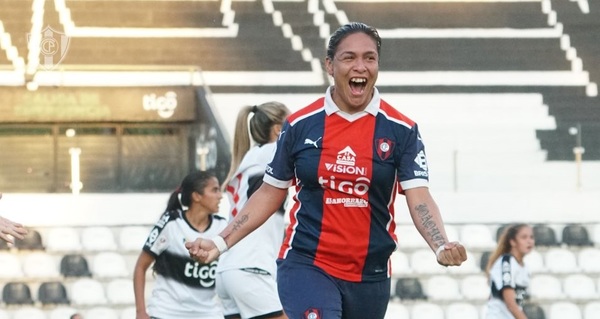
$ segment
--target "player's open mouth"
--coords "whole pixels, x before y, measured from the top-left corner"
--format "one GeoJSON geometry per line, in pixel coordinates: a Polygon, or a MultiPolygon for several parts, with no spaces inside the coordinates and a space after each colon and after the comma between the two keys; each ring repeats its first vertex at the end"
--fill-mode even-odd
{"type": "Polygon", "coordinates": [[[350,89],[353,94],[361,94],[363,93],[367,83],[367,79],[365,78],[351,78],[349,82],[350,89]]]}

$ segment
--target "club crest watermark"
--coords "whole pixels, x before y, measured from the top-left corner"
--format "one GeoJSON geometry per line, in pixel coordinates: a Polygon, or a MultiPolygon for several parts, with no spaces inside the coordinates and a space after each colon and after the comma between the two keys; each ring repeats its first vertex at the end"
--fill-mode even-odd
{"type": "MultiPolygon", "coordinates": [[[[63,33],[54,29],[47,25],[41,32],[39,39],[40,67],[46,70],[52,70],[64,59],[68,50],[70,42],[70,38],[63,33]]],[[[37,41],[37,37],[32,36],[32,34],[27,35],[29,46],[31,41],[37,41]]]]}

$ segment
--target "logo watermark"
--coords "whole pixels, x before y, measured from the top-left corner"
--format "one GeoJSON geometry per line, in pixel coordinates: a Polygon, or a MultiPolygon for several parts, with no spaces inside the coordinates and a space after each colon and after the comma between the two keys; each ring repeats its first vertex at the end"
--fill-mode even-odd
{"type": "MultiPolygon", "coordinates": [[[[41,36],[39,41],[40,61],[40,66],[47,71],[55,68],[65,57],[69,47],[70,42],[70,38],[63,33],[56,30],[49,26],[46,26],[41,32],[41,36]]],[[[35,39],[38,37],[32,37],[32,33],[27,35],[29,45],[31,45],[32,38],[35,39]]]]}

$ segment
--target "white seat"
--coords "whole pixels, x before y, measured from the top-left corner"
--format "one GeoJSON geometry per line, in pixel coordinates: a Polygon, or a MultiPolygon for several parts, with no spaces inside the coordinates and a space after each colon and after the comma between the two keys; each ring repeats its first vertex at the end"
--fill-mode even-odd
{"type": "Polygon", "coordinates": [[[460,239],[460,233],[458,227],[454,225],[447,224],[444,226],[446,233],[447,237],[449,241],[459,241],[460,239]]]}
{"type": "Polygon", "coordinates": [[[598,314],[600,314],[600,301],[593,301],[588,303],[583,306],[583,319],[596,319],[598,318],[598,314]]]}
{"type": "Polygon", "coordinates": [[[590,236],[592,241],[596,247],[599,247],[600,245],[600,224],[597,224],[592,227],[590,236]]]}
{"type": "MultiPolygon", "coordinates": [[[[578,305],[574,303],[566,301],[560,301],[562,302],[557,302],[550,305],[548,314],[547,319],[582,319],[582,314],[580,309],[578,305]]],[[[596,314],[597,319],[598,314],[596,314]]]]}
{"type": "Polygon", "coordinates": [[[116,250],[117,246],[113,232],[109,227],[101,226],[91,226],[83,229],[81,235],[81,241],[83,248],[87,251],[111,251],[116,250]]]}
{"type": "MultiPolygon", "coordinates": [[[[61,306],[51,310],[49,313],[49,319],[66,319],[70,318],[73,314],[77,313],[77,310],[71,307],[61,306]]],[[[136,318],[134,317],[136,316],[132,317],[130,318],[136,318]]]]}
{"type": "Polygon", "coordinates": [[[0,279],[7,279],[14,280],[15,278],[19,278],[23,277],[22,265],[20,260],[16,254],[0,252],[0,279]]]}
{"type": "Polygon", "coordinates": [[[97,278],[103,279],[106,278],[120,278],[129,276],[129,273],[126,262],[123,256],[118,253],[110,251],[97,253],[92,260],[92,274],[97,278]]]}
{"type": "Polygon", "coordinates": [[[549,272],[560,274],[563,274],[580,272],[580,269],[577,265],[577,258],[573,252],[565,248],[552,248],[545,252],[544,263],[549,272]]]}
{"type": "Polygon", "coordinates": [[[415,226],[411,224],[412,225],[397,225],[395,232],[397,236],[398,242],[398,246],[402,249],[407,250],[411,250],[425,248],[429,248],[428,244],[418,231],[415,226]]]}
{"type": "Polygon", "coordinates": [[[25,276],[38,279],[42,278],[47,279],[52,279],[60,277],[58,261],[56,260],[54,256],[44,252],[33,252],[26,255],[23,259],[23,271],[25,276]]]}
{"type": "Polygon", "coordinates": [[[480,224],[469,224],[462,227],[460,233],[460,240],[462,244],[470,249],[477,250],[482,250],[480,251],[495,249],[496,245],[495,236],[492,235],[492,232],[488,226],[480,224]]]}
{"type": "Polygon", "coordinates": [[[121,229],[119,233],[119,246],[121,250],[129,252],[137,251],[141,251],[146,240],[152,228],[144,226],[126,226],[121,229]]]}
{"type": "Polygon", "coordinates": [[[404,253],[400,251],[394,251],[390,257],[392,273],[393,276],[401,276],[413,273],[412,272],[408,256],[404,253]]]}
{"type": "Polygon", "coordinates": [[[132,280],[128,279],[115,279],[108,283],[106,287],[106,294],[108,298],[109,303],[115,305],[123,305],[134,304],[135,300],[132,280]]]}
{"type": "Polygon", "coordinates": [[[598,299],[599,295],[596,289],[596,285],[591,277],[587,275],[581,274],[572,274],[566,276],[563,281],[563,290],[567,297],[571,299],[580,300],[589,300],[598,299]]]}
{"type": "Polygon", "coordinates": [[[120,315],[120,319],[129,319],[136,318],[136,310],[135,306],[129,306],[131,307],[127,307],[122,310],[120,315]]]}
{"type": "Polygon", "coordinates": [[[427,302],[422,303],[418,303],[413,306],[410,312],[411,312],[410,318],[421,319],[444,319],[444,312],[443,308],[439,305],[433,303],[427,302]]]}
{"type": "Polygon", "coordinates": [[[430,300],[436,301],[437,300],[442,300],[446,301],[451,300],[458,300],[462,298],[460,291],[459,284],[453,277],[445,275],[435,275],[427,279],[426,287],[425,291],[430,300]]]}
{"type": "Polygon", "coordinates": [[[479,301],[483,301],[488,299],[490,294],[490,284],[486,276],[481,274],[473,275],[466,276],[462,279],[460,283],[460,287],[461,293],[464,298],[468,300],[479,301]]]}
{"type": "Polygon", "coordinates": [[[31,307],[23,307],[25,308],[20,308],[15,310],[12,316],[12,319],[47,319],[46,313],[42,310],[37,308],[31,307]]]}
{"type": "Polygon", "coordinates": [[[446,314],[445,319],[479,319],[479,314],[480,310],[474,305],[470,303],[464,302],[457,302],[455,303],[451,303],[446,309],[446,314]]]}
{"type": "Polygon", "coordinates": [[[46,245],[47,251],[52,252],[79,252],[82,248],[79,233],[77,229],[69,227],[59,227],[55,228],[51,228],[48,232],[46,236],[46,245]]]}
{"type": "Polygon", "coordinates": [[[541,275],[536,275],[531,278],[529,289],[532,298],[537,299],[542,299],[559,300],[565,297],[562,291],[562,285],[559,279],[552,275],[547,275],[539,274],[541,275]]]}
{"type": "Polygon", "coordinates": [[[523,259],[524,263],[531,272],[533,274],[538,273],[542,273],[546,271],[546,265],[545,267],[544,257],[540,252],[536,250],[532,250],[531,252],[525,255],[523,259]]]}
{"type": "Polygon", "coordinates": [[[428,248],[414,251],[410,256],[410,266],[414,273],[421,274],[444,274],[447,272],[447,268],[439,265],[436,259],[435,254],[428,248]]]}
{"type": "Polygon", "coordinates": [[[95,308],[88,309],[83,317],[86,319],[119,319],[119,316],[116,310],[110,308],[104,307],[93,307],[95,308]]]}
{"type": "MultiPolygon", "coordinates": [[[[394,319],[409,318],[409,312],[408,308],[404,305],[400,303],[396,302],[390,302],[388,305],[386,313],[384,319],[394,319]]],[[[125,319],[124,317],[120,319],[125,319]]]]}
{"type": "Polygon", "coordinates": [[[467,260],[463,262],[460,266],[456,267],[448,267],[447,269],[449,274],[473,274],[480,273],[481,271],[480,267],[477,261],[477,258],[469,251],[467,251],[467,260]]]}
{"type": "Polygon", "coordinates": [[[597,274],[600,273],[600,248],[584,248],[579,251],[577,256],[579,268],[585,273],[593,273],[597,274]]]}
{"type": "Polygon", "coordinates": [[[10,319],[10,315],[6,310],[0,309],[0,319],[10,319]]]}
{"type": "Polygon", "coordinates": [[[81,278],[74,281],[71,285],[70,294],[71,300],[73,305],[80,306],[106,305],[107,301],[105,293],[104,288],[100,282],[94,279],[90,278],[81,278]]]}

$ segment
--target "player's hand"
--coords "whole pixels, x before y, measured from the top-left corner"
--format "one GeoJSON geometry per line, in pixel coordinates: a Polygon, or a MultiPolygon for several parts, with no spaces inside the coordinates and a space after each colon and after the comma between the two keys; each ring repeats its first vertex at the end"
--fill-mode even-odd
{"type": "Polygon", "coordinates": [[[220,253],[212,240],[208,239],[201,238],[197,238],[194,242],[186,242],[185,246],[188,250],[191,258],[203,264],[207,264],[215,260],[219,257],[220,253]]]}
{"type": "Polygon", "coordinates": [[[440,265],[445,266],[460,266],[463,262],[467,260],[467,255],[465,247],[458,242],[451,242],[444,244],[444,249],[441,250],[437,256],[437,260],[440,265]]]}
{"type": "MultiPolygon", "coordinates": [[[[28,232],[27,230],[22,224],[14,222],[3,217],[0,217],[0,238],[4,240],[9,243],[14,244],[14,238],[23,239],[28,232]]],[[[2,193],[0,193],[0,200],[2,197],[2,193]]]]}

